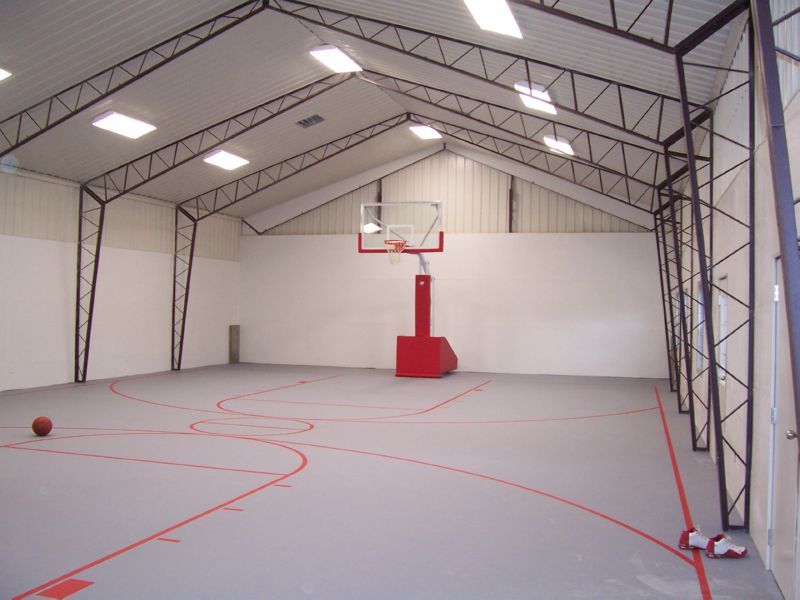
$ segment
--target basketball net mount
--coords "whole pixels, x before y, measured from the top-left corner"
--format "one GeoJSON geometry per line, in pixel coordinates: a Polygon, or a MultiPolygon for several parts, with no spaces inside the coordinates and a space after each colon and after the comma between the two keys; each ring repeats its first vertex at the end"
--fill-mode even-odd
{"type": "MultiPolygon", "coordinates": [[[[400,239],[390,239],[383,241],[386,247],[386,251],[390,259],[390,263],[394,265],[399,263],[401,254],[409,247],[407,241],[400,239]]],[[[429,275],[429,263],[422,253],[418,252],[417,255],[419,262],[419,273],[423,275],[429,275]]]]}

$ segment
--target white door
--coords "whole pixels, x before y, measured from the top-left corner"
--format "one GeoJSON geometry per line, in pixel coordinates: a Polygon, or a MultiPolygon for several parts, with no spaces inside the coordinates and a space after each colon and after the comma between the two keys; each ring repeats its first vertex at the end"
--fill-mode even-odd
{"type": "Polygon", "coordinates": [[[800,585],[798,581],[798,554],[797,550],[798,528],[798,439],[787,439],[787,431],[797,431],[789,358],[788,337],[786,326],[780,259],[776,259],[775,266],[776,302],[773,303],[773,434],[772,439],[773,463],[771,519],[771,569],[782,592],[787,599],[800,600],[800,585]]]}

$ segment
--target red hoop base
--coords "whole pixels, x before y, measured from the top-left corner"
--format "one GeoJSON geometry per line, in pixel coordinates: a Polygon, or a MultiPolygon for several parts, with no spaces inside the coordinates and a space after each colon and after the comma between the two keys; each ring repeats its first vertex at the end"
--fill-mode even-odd
{"type": "Polygon", "coordinates": [[[396,376],[405,377],[441,378],[443,374],[457,369],[458,359],[445,337],[397,336],[396,376]]]}

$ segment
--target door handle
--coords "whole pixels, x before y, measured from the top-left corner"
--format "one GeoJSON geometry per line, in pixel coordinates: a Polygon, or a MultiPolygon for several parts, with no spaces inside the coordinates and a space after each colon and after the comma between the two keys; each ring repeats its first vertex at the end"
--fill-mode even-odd
{"type": "Polygon", "coordinates": [[[798,436],[797,432],[793,430],[787,430],[785,436],[786,434],[786,439],[791,440],[795,440],[798,436]]]}

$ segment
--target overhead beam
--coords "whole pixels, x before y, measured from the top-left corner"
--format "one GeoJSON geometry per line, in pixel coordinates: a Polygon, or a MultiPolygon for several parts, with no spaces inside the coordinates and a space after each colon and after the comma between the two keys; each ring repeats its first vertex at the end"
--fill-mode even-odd
{"type": "Polygon", "coordinates": [[[517,81],[531,81],[545,86],[551,95],[554,105],[562,111],[583,116],[595,122],[651,142],[659,142],[660,132],[655,123],[665,122],[670,129],[680,125],[680,103],[678,98],[654,91],[532,58],[417,29],[301,2],[297,0],[271,0],[270,9],[296,18],[304,22],[368,42],[431,64],[440,66],[504,89],[514,91],[513,86],[517,81]]]}
{"type": "MultiPolygon", "coordinates": [[[[648,213],[654,210],[657,197],[656,189],[652,183],[636,179],[615,171],[582,162],[572,157],[561,155],[439,120],[412,114],[410,116],[412,121],[431,126],[442,134],[506,157],[580,186],[602,194],[648,213]]],[[[652,226],[652,220],[648,227],[652,226]]]]}
{"type": "Polygon", "coordinates": [[[317,208],[330,201],[367,185],[418,162],[443,151],[443,145],[437,145],[346,178],[303,195],[268,208],[254,215],[249,216],[244,222],[252,231],[259,235],[270,229],[317,208]]]}
{"type": "MultiPolygon", "coordinates": [[[[565,137],[574,148],[578,148],[581,162],[621,172],[624,176],[654,183],[666,176],[664,161],[666,157],[663,152],[577,127],[564,125],[530,112],[521,111],[441,89],[371,71],[365,71],[359,74],[359,78],[382,89],[402,96],[490,126],[533,142],[538,147],[545,149],[541,141],[544,135],[565,137]]],[[[672,156],[677,168],[686,163],[672,156]]]]}
{"type": "Polygon", "coordinates": [[[98,103],[124,88],[266,9],[266,3],[262,0],[250,0],[205,21],[85,79],[7,118],[0,122],[0,157],[13,151],[86,109],[98,103]]]}
{"type": "Polygon", "coordinates": [[[192,160],[294,108],[335,88],[351,78],[350,74],[337,74],[322,79],[256,106],[135,159],[89,180],[86,184],[98,191],[105,201],[109,202],[142,186],[192,160]]]}
{"type": "Polygon", "coordinates": [[[747,10],[749,5],[749,0],[737,0],[716,15],[680,42],[674,46],[674,50],[676,54],[682,57],[689,53],[715,33],[747,10]]]}
{"type": "Polygon", "coordinates": [[[180,207],[188,216],[197,221],[204,219],[248,198],[323,161],[342,153],[408,121],[407,115],[403,114],[385,120],[292,157],[213,189],[180,203],[180,207]]]}
{"type": "MultiPolygon", "coordinates": [[[[509,0],[512,4],[532,9],[587,27],[594,29],[613,36],[645,46],[651,49],[670,54],[674,53],[673,48],[668,45],[667,41],[660,42],[650,38],[631,33],[630,30],[647,11],[651,4],[650,2],[642,9],[627,29],[623,29],[615,18],[615,14],[610,14],[611,24],[604,23],[575,14],[562,9],[556,8],[555,3],[551,5],[546,5],[543,0],[509,0]]],[[[672,11],[668,11],[664,29],[669,30],[672,17],[672,11]]],[[[610,10],[614,9],[614,0],[610,0],[610,10]]]]}

